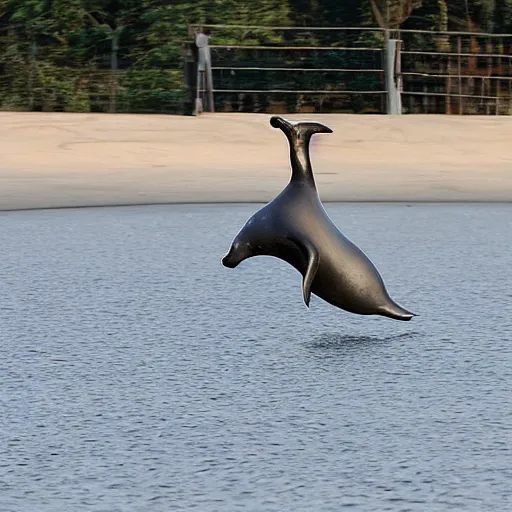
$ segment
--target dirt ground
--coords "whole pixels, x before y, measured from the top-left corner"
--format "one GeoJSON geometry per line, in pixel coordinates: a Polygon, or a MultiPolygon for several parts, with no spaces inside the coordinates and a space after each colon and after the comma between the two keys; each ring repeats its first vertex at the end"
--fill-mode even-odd
{"type": "MultiPolygon", "coordinates": [[[[273,198],[287,184],[290,175],[287,142],[283,134],[270,126],[268,114],[206,114],[196,117],[154,115],[39,113],[10,113],[0,113],[0,210],[39,208],[196,202],[265,202],[273,198]]],[[[284,116],[295,120],[315,119],[331,127],[334,133],[314,135],[311,156],[320,197],[324,201],[512,201],[512,117],[472,117],[431,115],[376,116],[370,115],[308,114],[284,116]]]]}

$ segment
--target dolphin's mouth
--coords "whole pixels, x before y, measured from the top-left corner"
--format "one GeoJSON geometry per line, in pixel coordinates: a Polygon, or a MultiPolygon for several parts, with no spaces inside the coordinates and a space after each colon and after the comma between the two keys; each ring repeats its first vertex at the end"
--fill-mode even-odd
{"type": "Polygon", "coordinates": [[[231,247],[229,251],[222,259],[222,263],[225,267],[230,268],[235,268],[240,263],[239,259],[235,257],[235,252],[233,247],[231,247]]]}
{"type": "Polygon", "coordinates": [[[222,263],[225,267],[233,269],[234,268],[240,263],[235,261],[230,260],[228,256],[226,256],[222,259],[222,263]]]}

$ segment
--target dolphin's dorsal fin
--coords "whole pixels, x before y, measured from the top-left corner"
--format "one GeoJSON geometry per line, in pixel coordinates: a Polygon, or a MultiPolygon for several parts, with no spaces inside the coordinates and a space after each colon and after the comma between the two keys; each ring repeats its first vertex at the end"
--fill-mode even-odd
{"type": "Polygon", "coordinates": [[[319,133],[332,133],[332,129],[321,123],[314,121],[305,121],[301,122],[291,121],[279,116],[273,116],[270,121],[271,126],[281,129],[288,139],[290,150],[290,157],[292,172],[291,182],[308,182],[315,187],[315,183],[310,159],[309,146],[312,135],[319,133]]]}

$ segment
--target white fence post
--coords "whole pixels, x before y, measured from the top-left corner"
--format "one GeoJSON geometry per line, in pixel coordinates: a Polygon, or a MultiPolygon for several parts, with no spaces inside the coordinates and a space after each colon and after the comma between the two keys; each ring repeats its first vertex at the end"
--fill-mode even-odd
{"type": "Polygon", "coordinates": [[[402,86],[400,48],[401,40],[389,39],[386,34],[385,43],[385,60],[386,70],[385,75],[387,95],[387,114],[392,115],[401,115],[402,111],[401,96],[402,86]]]}
{"type": "Polygon", "coordinates": [[[204,111],[203,97],[203,93],[207,92],[207,102],[210,112],[214,112],[213,86],[213,82],[211,66],[211,56],[208,41],[209,37],[202,33],[198,33],[196,36],[196,45],[198,48],[197,84],[195,108],[194,114],[196,115],[204,111]]]}

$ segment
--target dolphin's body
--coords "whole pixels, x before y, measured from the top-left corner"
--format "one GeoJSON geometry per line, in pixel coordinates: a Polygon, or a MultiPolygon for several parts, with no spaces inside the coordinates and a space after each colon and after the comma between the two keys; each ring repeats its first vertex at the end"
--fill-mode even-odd
{"type": "Polygon", "coordinates": [[[309,307],[311,292],[331,304],[349,312],[362,315],[380,315],[407,322],[415,315],[397,304],[390,298],[380,274],[366,255],[340,232],[328,216],[319,198],[316,188],[309,155],[309,142],[314,133],[332,133],[331,128],[316,122],[291,122],[281,117],[273,116],[270,122],[273,127],[282,129],[289,142],[292,172],[291,180],[285,189],[272,201],[253,215],[237,235],[222,262],[226,267],[234,268],[245,259],[259,255],[275,256],[289,263],[303,275],[303,296],[305,304],[309,307]]]}

